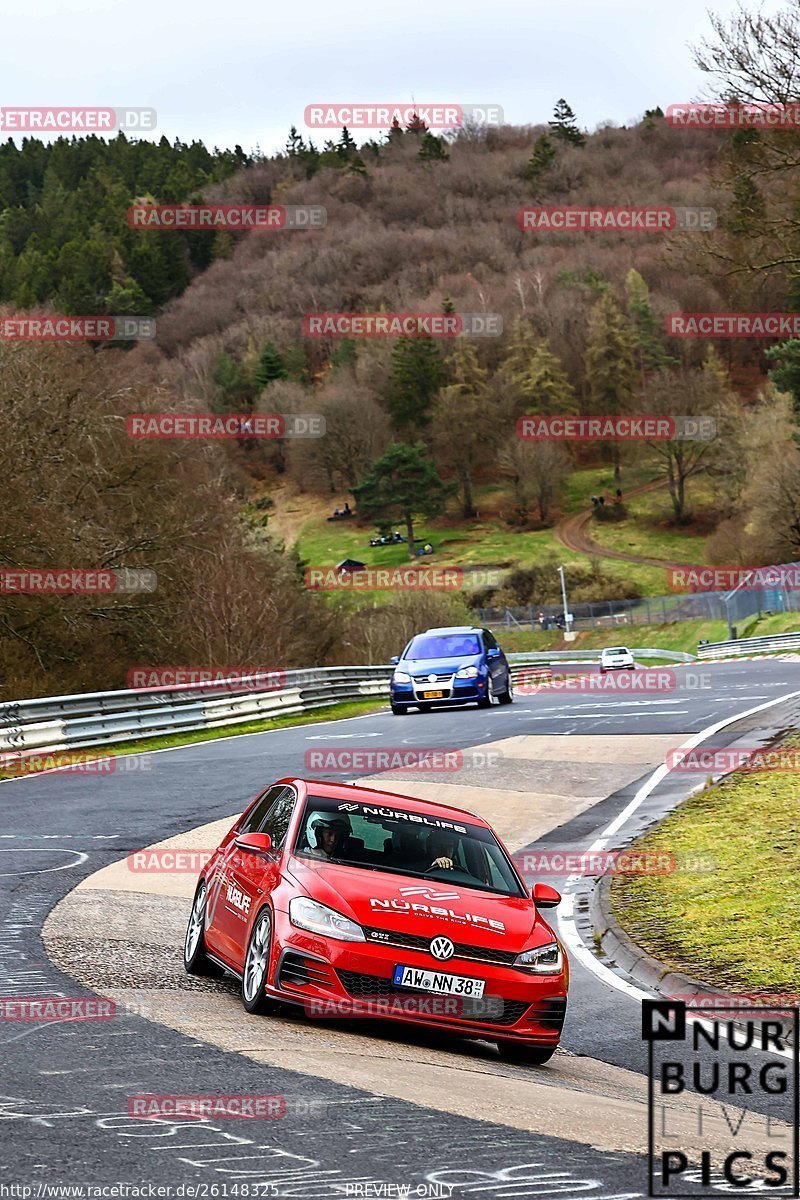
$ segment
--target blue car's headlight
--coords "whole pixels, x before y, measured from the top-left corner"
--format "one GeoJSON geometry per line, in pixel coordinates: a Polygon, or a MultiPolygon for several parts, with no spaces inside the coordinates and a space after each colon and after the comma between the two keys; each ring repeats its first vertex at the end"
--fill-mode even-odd
{"type": "Polygon", "coordinates": [[[479,673],[478,668],[473,665],[460,668],[456,673],[456,678],[467,679],[476,679],[479,673]]]}
{"type": "Polygon", "coordinates": [[[393,675],[393,681],[397,683],[411,683],[411,676],[404,671],[396,670],[393,675]]]}

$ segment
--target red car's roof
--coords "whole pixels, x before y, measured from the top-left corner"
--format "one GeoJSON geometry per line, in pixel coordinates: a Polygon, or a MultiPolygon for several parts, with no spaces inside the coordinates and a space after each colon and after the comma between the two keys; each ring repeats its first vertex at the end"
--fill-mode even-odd
{"type": "Polygon", "coordinates": [[[288,777],[276,782],[302,784],[311,794],[343,800],[354,799],[367,803],[374,803],[381,800],[389,800],[399,807],[433,816],[451,816],[455,813],[468,818],[472,824],[476,824],[489,828],[488,823],[482,818],[469,810],[437,802],[425,800],[381,789],[304,779],[297,777],[288,777]]]}

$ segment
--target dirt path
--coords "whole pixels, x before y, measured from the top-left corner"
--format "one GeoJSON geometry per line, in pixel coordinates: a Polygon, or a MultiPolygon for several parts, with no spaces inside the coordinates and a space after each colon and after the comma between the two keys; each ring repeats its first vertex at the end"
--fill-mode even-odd
{"type": "MultiPolygon", "coordinates": [[[[603,558],[621,560],[661,568],[671,568],[696,567],[697,563],[676,562],[614,550],[604,546],[592,538],[587,531],[592,515],[592,509],[571,515],[556,526],[554,530],[556,536],[563,545],[574,551],[603,558]]],[[[656,480],[627,492],[628,496],[640,495],[666,486],[665,480],[656,480]]]]}

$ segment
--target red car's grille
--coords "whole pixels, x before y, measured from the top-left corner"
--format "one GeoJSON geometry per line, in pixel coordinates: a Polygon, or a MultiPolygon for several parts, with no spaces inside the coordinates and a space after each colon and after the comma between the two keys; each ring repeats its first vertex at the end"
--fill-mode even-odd
{"type": "MultiPolygon", "coordinates": [[[[383,944],[418,950],[429,953],[431,938],[388,930],[366,927],[365,932],[368,941],[383,944]]],[[[515,952],[477,947],[464,943],[454,942],[454,957],[475,961],[494,963],[504,965],[512,965],[516,957],[515,952]]]]}
{"type": "MultiPolygon", "coordinates": [[[[384,978],[338,969],[337,973],[346,991],[354,998],[361,999],[409,995],[408,990],[395,988],[390,978],[384,978]]],[[[499,1015],[489,1012],[483,1015],[474,1017],[464,1016],[459,1019],[466,1022],[472,1021],[482,1024],[493,1024],[507,1026],[515,1024],[530,1006],[528,1002],[503,1000],[503,1011],[499,1015]]],[[[415,992],[418,996],[426,993],[415,992]]]]}

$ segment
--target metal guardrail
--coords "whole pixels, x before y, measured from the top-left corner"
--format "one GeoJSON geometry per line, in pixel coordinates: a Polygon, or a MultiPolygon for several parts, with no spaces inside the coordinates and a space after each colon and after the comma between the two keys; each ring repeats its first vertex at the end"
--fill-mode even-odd
{"type": "MultiPolygon", "coordinates": [[[[280,688],[253,690],[260,677],[242,677],[234,683],[209,683],[76,694],[0,703],[0,753],[8,761],[19,762],[33,755],[54,754],[179,733],[199,731],[263,720],[280,715],[295,715],[351,699],[388,696],[392,665],[330,667],[286,671],[280,688]]],[[[512,679],[525,667],[534,667],[542,661],[542,655],[512,654],[512,679]]]]}
{"type": "MultiPolygon", "coordinates": [[[[584,649],[569,651],[553,651],[510,653],[506,655],[510,663],[523,662],[529,663],[567,661],[586,662],[599,662],[602,653],[601,649],[584,649]]],[[[645,659],[650,658],[667,659],[679,662],[695,662],[695,656],[684,652],[672,651],[653,648],[645,648],[631,647],[631,651],[635,658],[645,659]]]]}
{"type": "MultiPolygon", "coordinates": [[[[34,754],[58,753],[177,733],[205,730],[262,720],[279,715],[295,715],[351,699],[388,696],[390,676],[394,668],[388,665],[332,667],[286,671],[280,688],[253,690],[260,677],[242,677],[234,683],[209,683],[76,694],[0,703],[0,753],[18,760],[34,754]]],[[[601,651],[575,651],[509,653],[513,680],[525,669],[561,660],[595,662],[601,651]]],[[[635,649],[635,656],[693,661],[691,655],[654,649],[635,649]]]]}
{"type": "Polygon", "coordinates": [[[800,649],[800,631],[783,634],[767,635],[705,644],[698,646],[697,658],[704,659],[763,652],[778,651],[786,649],[800,649]]]}

